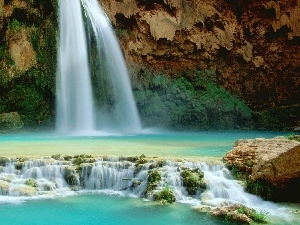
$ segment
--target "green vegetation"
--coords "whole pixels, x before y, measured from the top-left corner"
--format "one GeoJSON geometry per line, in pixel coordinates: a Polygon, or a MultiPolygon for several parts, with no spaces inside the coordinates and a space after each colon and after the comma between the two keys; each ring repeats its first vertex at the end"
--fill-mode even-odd
{"type": "Polygon", "coordinates": [[[29,180],[26,180],[25,184],[28,186],[35,188],[38,186],[36,180],[32,179],[27,179],[29,180]]]}
{"type": "Polygon", "coordinates": [[[21,28],[21,24],[17,19],[13,19],[8,25],[8,27],[11,31],[16,32],[20,30],[21,28]]]}
{"type": "Polygon", "coordinates": [[[262,211],[258,211],[254,209],[251,209],[243,205],[237,210],[238,214],[244,214],[250,218],[255,222],[260,223],[268,223],[266,222],[270,219],[269,218],[266,212],[262,211]]]}
{"type": "Polygon", "coordinates": [[[71,167],[66,167],[65,170],[65,178],[66,182],[70,185],[78,185],[79,181],[79,175],[77,173],[75,168],[71,167]]]}
{"type": "Polygon", "coordinates": [[[273,194],[276,188],[271,184],[268,182],[264,180],[259,179],[253,182],[249,180],[246,181],[246,191],[259,196],[266,200],[271,200],[274,195],[275,194],[273,194]]]}
{"type": "Polygon", "coordinates": [[[295,133],[292,132],[286,135],[286,137],[290,140],[295,140],[300,142],[300,136],[295,134],[295,133]]]}
{"type": "Polygon", "coordinates": [[[209,70],[203,70],[201,71],[187,72],[178,76],[178,78],[172,79],[162,74],[153,75],[150,71],[144,71],[133,85],[134,87],[134,93],[138,108],[145,126],[153,126],[158,125],[169,128],[178,129],[226,129],[249,128],[252,126],[252,111],[241,101],[222,88],[217,86],[216,81],[216,76],[214,72],[209,70]]]}
{"type": "Polygon", "coordinates": [[[254,118],[257,124],[257,127],[261,129],[268,130],[289,130],[293,129],[295,125],[299,122],[300,114],[300,105],[293,105],[289,106],[281,107],[276,107],[266,110],[254,113],[254,118]]]}
{"type": "Polygon", "coordinates": [[[192,170],[187,168],[185,168],[180,174],[183,180],[183,184],[190,195],[194,195],[198,192],[197,191],[206,189],[206,184],[203,180],[204,174],[201,170],[197,168],[192,170]]]}
{"type": "Polygon", "coordinates": [[[148,173],[148,183],[146,191],[146,195],[153,191],[157,186],[158,183],[161,179],[161,174],[159,170],[157,169],[153,169],[155,170],[149,170],[148,173]]]}
{"type": "Polygon", "coordinates": [[[61,158],[61,154],[56,154],[54,155],[53,155],[50,157],[56,160],[59,160],[61,158]]]}
{"type": "Polygon", "coordinates": [[[176,196],[175,198],[174,191],[167,185],[163,188],[164,189],[158,192],[159,193],[154,194],[153,199],[155,201],[159,201],[161,204],[172,203],[176,201],[176,196]]]}
{"type": "Polygon", "coordinates": [[[7,35],[0,36],[0,56],[1,60],[0,65],[0,77],[1,75],[0,86],[1,93],[0,102],[0,113],[9,112],[18,112],[23,120],[26,127],[35,127],[52,125],[54,120],[54,106],[56,61],[57,20],[56,11],[52,10],[57,8],[57,0],[47,0],[42,3],[36,0],[32,0],[27,3],[33,10],[26,10],[20,9],[24,15],[23,17],[12,17],[13,19],[4,21],[4,22],[11,34],[18,32],[21,28],[26,30],[27,36],[33,47],[36,53],[37,64],[33,66],[25,71],[21,71],[17,70],[14,62],[10,56],[8,45],[7,35]]]}

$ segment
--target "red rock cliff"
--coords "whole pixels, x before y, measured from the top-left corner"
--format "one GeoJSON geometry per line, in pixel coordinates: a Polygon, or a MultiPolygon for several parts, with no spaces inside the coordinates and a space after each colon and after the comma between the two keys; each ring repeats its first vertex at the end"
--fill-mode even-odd
{"type": "Polygon", "coordinates": [[[216,71],[218,78],[218,83],[231,92],[237,94],[254,109],[258,110],[278,106],[299,104],[300,94],[299,86],[300,82],[300,0],[263,1],[259,0],[139,0],[101,0],[102,5],[115,26],[129,66],[134,77],[142,67],[147,68],[173,76],[183,71],[207,68],[216,71]]]}

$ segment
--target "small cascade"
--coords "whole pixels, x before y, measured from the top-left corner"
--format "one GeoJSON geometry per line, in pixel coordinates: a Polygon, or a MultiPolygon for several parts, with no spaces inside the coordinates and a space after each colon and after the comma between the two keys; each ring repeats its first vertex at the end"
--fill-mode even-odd
{"type": "Polygon", "coordinates": [[[99,191],[120,194],[127,196],[141,197],[150,200],[154,200],[159,193],[166,189],[171,190],[177,202],[187,203],[196,206],[203,206],[212,208],[230,205],[237,203],[243,204],[253,208],[267,208],[276,211],[277,206],[272,203],[264,201],[258,197],[245,192],[242,187],[237,181],[233,179],[227,168],[222,164],[209,165],[203,162],[174,161],[133,157],[95,157],[82,155],[72,156],[56,158],[45,158],[28,160],[18,159],[6,159],[4,164],[0,165],[0,202],[5,201],[5,196],[14,198],[25,197],[41,197],[62,195],[75,193],[99,191]],[[191,181],[196,182],[195,178],[201,178],[202,184],[198,183],[196,187],[191,181]],[[184,175],[189,174],[188,182],[184,182],[184,175]],[[156,177],[150,177],[155,173],[156,177]]]}

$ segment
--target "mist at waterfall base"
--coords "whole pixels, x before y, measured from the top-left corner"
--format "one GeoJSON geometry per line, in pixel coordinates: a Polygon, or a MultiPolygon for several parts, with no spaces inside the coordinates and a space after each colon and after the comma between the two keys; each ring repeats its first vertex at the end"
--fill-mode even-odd
{"type": "Polygon", "coordinates": [[[78,0],[74,1],[66,0],[61,0],[59,7],[59,37],[58,58],[56,114],[56,125],[58,132],[64,135],[96,135],[104,132],[125,134],[130,133],[137,133],[141,131],[141,127],[137,110],[132,93],[131,86],[127,70],[123,56],[117,40],[109,21],[100,6],[97,0],[78,0]],[[95,71],[91,74],[91,66],[96,67],[95,71]],[[85,18],[81,15],[83,9],[85,18]]]}

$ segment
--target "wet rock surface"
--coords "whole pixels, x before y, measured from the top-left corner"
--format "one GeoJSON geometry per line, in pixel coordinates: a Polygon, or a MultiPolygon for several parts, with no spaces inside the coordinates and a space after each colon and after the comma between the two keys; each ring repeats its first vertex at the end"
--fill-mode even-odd
{"type": "Polygon", "coordinates": [[[234,175],[242,179],[246,179],[246,190],[259,195],[266,199],[270,199],[280,201],[287,201],[300,202],[300,196],[298,191],[300,187],[300,142],[293,140],[289,140],[283,136],[271,139],[265,139],[261,138],[246,140],[240,140],[236,141],[232,150],[227,153],[223,159],[227,167],[230,168],[234,175]]]}

